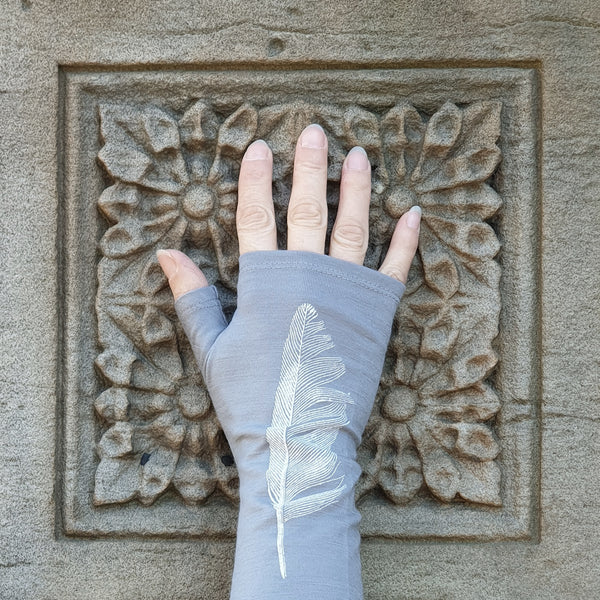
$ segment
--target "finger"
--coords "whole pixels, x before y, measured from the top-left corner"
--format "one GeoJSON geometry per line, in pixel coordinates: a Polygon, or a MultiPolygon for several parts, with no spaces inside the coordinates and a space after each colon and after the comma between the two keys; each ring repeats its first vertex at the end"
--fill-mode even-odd
{"type": "Polygon", "coordinates": [[[355,147],[348,154],[343,165],[340,189],[340,199],[335,223],[332,231],[329,255],[334,257],[362,265],[364,261],[368,243],[369,215],[369,209],[371,194],[371,171],[367,155],[363,148],[355,147]]]}
{"type": "Polygon", "coordinates": [[[324,131],[319,125],[313,124],[304,129],[297,143],[294,163],[293,182],[287,217],[288,233],[288,250],[302,250],[315,252],[323,254],[324,250],[327,222],[326,188],[327,184],[327,139],[324,131]]]}
{"type": "Polygon", "coordinates": [[[181,252],[172,250],[158,250],[156,254],[161,267],[168,281],[175,300],[184,294],[195,289],[208,286],[208,281],[204,275],[191,259],[181,252]]]}
{"type": "Polygon", "coordinates": [[[277,238],[274,209],[272,198],[272,172],[273,158],[271,150],[263,140],[257,140],[248,147],[241,163],[238,187],[238,202],[236,216],[236,224],[238,236],[240,254],[258,250],[277,250],[277,238]]]}
{"type": "Polygon", "coordinates": [[[420,206],[414,206],[399,219],[393,234],[388,251],[379,271],[392,277],[404,283],[406,283],[410,267],[418,246],[421,212],[420,206]]]}

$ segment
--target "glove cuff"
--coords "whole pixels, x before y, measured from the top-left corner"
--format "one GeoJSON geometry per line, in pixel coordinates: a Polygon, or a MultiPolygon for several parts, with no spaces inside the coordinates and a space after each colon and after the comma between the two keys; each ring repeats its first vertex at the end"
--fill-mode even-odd
{"type": "Polygon", "coordinates": [[[334,279],[344,279],[360,288],[382,296],[387,299],[396,306],[405,290],[405,285],[401,282],[380,272],[361,265],[326,255],[308,251],[280,250],[273,251],[259,251],[247,252],[240,256],[240,277],[244,278],[244,274],[259,270],[304,270],[310,273],[319,273],[329,276],[334,279]]]}

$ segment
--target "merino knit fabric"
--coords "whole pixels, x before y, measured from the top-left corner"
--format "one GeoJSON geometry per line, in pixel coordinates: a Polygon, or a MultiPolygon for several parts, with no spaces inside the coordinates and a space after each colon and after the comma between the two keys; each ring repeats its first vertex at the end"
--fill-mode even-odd
{"type": "Polygon", "coordinates": [[[174,305],[190,342],[238,468],[240,480],[240,506],[231,600],[362,600],[359,523],[360,517],[354,502],[354,487],[361,473],[355,455],[374,402],[394,315],[405,285],[390,277],[368,268],[328,256],[305,251],[255,251],[240,256],[237,309],[228,325],[214,286],[194,290],[180,297],[174,305]]]}

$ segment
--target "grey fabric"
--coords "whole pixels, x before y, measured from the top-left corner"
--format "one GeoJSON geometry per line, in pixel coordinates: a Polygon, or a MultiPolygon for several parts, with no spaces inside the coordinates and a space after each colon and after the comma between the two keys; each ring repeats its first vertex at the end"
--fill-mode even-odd
{"type": "Polygon", "coordinates": [[[190,292],[177,299],[176,310],[188,336],[239,470],[241,499],[231,600],[312,599],[353,600],[362,598],[358,525],[360,517],[354,503],[354,486],[360,475],[355,453],[373,405],[390,336],[393,317],[404,288],[403,284],[374,270],[320,254],[301,251],[259,251],[240,256],[237,309],[227,326],[214,285],[190,292]]]}

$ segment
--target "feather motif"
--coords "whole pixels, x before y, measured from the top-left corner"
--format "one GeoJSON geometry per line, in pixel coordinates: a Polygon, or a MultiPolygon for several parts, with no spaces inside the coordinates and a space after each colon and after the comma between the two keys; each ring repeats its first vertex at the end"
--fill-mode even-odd
{"type": "Polygon", "coordinates": [[[322,356],[323,351],[335,348],[330,336],[320,333],[325,327],[312,304],[305,303],[298,307],[292,319],[283,352],[280,378],[276,393],[271,426],[267,428],[266,435],[270,448],[270,457],[267,475],[268,493],[277,515],[277,545],[281,577],[286,578],[286,568],[284,548],[284,525],[287,521],[319,511],[337,501],[346,489],[343,476],[334,476],[339,464],[338,457],[331,449],[340,428],[348,423],[345,405],[353,403],[349,394],[325,386],[343,375],[346,367],[339,357],[322,356]]]}

